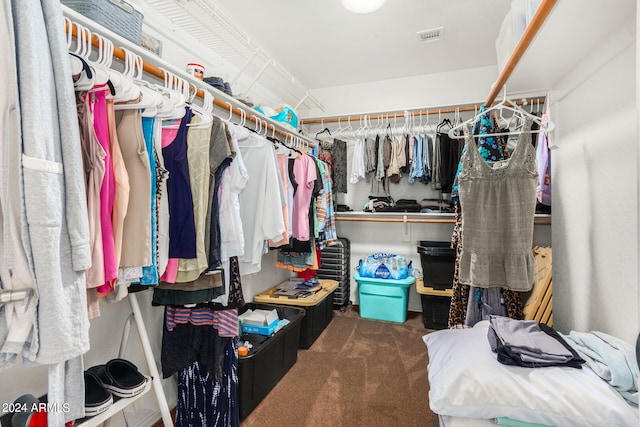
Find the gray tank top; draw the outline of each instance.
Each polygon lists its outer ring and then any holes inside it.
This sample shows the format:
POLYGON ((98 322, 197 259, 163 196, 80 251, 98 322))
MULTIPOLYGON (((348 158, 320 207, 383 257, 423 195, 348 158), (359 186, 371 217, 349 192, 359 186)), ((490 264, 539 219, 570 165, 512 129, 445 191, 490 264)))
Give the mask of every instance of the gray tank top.
POLYGON ((462 158, 462 169, 459 176, 459 194, 462 211, 462 250, 460 260, 460 283, 484 288, 501 287, 517 291, 529 291, 535 282, 534 263, 532 252, 534 218, 536 202, 536 184, 537 172, 535 152, 531 142, 530 130, 532 122, 532 118, 527 118, 511 158, 506 160, 488 163, 481 157, 473 137, 471 123, 465 127, 465 152, 462 158))

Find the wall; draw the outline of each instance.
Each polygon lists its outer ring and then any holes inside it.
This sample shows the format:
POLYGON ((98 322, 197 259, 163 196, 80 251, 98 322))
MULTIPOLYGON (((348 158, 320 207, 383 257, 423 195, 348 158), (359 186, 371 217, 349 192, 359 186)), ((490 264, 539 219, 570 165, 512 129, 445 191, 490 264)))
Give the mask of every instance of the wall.
POLYGON ((554 86, 552 93, 552 116, 558 125, 553 141, 557 146, 552 155, 553 225, 554 324, 564 333, 572 329, 584 331, 599 330, 634 342, 639 327, 635 321, 638 317, 638 237, 637 172, 638 128, 635 92, 635 17, 631 17, 577 65, 572 72, 554 86))
POLYGON ((494 82, 498 73, 496 66, 490 66, 445 73, 441 73, 351 85, 315 89, 308 91, 313 95, 324 105, 324 111, 314 110, 303 111, 299 112, 299 117, 323 117, 352 114, 363 114, 379 112, 396 111, 461 104, 478 103, 484 101, 491 86, 494 82))

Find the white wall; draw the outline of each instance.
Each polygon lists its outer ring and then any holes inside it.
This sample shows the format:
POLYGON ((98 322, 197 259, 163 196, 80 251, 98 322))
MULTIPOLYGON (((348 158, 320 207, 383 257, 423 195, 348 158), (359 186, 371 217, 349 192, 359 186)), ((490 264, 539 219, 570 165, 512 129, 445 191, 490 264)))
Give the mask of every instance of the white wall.
POLYGON ((582 331, 599 330, 634 343, 638 328, 638 242, 637 158, 638 130, 635 93, 636 64, 635 39, 635 17, 630 17, 617 31, 592 50, 552 91, 552 117, 558 125, 552 142, 558 147, 552 151, 553 229, 553 299, 554 325, 564 333, 573 329, 582 331))
POLYGON ((304 114, 300 111, 299 117, 324 117, 353 114, 362 114, 454 105, 483 102, 487 95, 498 74, 496 66, 490 66, 445 73, 441 73, 357 84, 316 89, 308 91, 324 105, 324 112, 317 110, 309 110, 304 114))

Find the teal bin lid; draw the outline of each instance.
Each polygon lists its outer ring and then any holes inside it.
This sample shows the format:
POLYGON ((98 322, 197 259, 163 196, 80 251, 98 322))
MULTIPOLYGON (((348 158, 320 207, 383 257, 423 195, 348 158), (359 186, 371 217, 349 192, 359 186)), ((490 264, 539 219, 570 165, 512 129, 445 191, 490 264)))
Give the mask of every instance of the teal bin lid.
POLYGON ((415 282, 415 277, 410 276, 405 279, 385 279, 365 277, 361 277, 358 272, 354 272, 354 279, 359 283, 368 283, 381 285, 396 286, 403 286, 407 287, 415 282))

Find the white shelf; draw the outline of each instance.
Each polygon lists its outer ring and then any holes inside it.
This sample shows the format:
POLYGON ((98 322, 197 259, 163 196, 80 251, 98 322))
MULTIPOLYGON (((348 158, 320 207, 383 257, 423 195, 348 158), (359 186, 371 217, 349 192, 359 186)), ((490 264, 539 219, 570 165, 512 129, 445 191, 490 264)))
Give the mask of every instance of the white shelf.
POLYGON ((142 392, 134 397, 128 398, 120 398, 114 402, 112 406, 104 412, 95 416, 88 418, 80 423, 76 424, 77 426, 88 427, 95 427, 99 426, 131 404, 151 390, 152 386, 152 382, 149 377, 142 392))
POLYGON ((605 39, 624 21, 635 15, 636 2, 628 0, 559 0, 540 29, 537 35, 519 62, 506 84, 509 93, 528 93, 547 90, 553 87, 581 61, 600 42, 605 39))

